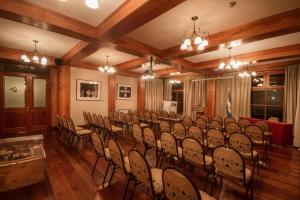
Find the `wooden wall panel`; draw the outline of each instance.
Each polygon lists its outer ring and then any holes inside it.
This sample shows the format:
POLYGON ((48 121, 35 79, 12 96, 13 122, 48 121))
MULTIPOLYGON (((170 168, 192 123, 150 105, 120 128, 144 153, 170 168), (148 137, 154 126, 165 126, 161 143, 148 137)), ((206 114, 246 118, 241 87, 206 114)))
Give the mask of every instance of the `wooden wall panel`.
POLYGON ((208 113, 209 117, 211 117, 215 115, 216 96, 216 81, 214 80, 211 80, 207 81, 207 101, 208 113))
POLYGON ((59 112, 59 99, 57 98, 59 95, 59 70, 55 68, 50 68, 49 81, 50 90, 49 109, 49 126, 52 127, 56 126, 56 123, 55 114, 59 112))
POLYGON ((109 75, 108 78, 108 112, 113 112, 115 111, 116 97, 116 89, 117 85, 116 80, 116 76, 115 74, 113 75, 109 75))
POLYGON ((69 116, 70 114, 70 66, 66 65, 63 65, 59 67, 59 113, 63 115, 69 116))
POLYGON ((3 73, 4 72, 0 71, 0 133, 3 133, 3 113, 4 101, 3 86, 3 73))
POLYGON ((137 96, 137 111, 141 111, 145 109, 145 81, 141 79, 138 80, 137 96))

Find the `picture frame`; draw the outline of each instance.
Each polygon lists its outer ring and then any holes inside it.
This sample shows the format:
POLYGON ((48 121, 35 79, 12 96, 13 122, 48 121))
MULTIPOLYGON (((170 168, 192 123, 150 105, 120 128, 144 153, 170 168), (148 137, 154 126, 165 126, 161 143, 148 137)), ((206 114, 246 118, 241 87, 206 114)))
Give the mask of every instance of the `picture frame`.
POLYGON ((117 95, 117 99, 122 100, 129 100, 133 99, 133 87, 132 85, 124 84, 120 84, 119 82, 118 86, 117 95))
POLYGON ((101 88, 102 84, 100 81, 96 81, 88 80, 77 79, 76 82, 76 100, 79 101, 100 101, 101 99, 101 88))

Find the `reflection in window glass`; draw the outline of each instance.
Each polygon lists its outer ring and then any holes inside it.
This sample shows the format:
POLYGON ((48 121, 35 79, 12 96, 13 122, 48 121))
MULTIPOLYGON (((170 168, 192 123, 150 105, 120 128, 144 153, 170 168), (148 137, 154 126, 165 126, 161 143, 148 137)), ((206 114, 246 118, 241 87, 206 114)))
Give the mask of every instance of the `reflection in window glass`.
POLYGON ((253 77, 252 82, 252 87, 263 87, 264 85, 264 76, 262 75, 258 75, 260 76, 253 77))
POLYGON ((267 103, 265 104, 270 105, 283 105, 283 90, 268 90, 267 93, 267 103))
POLYGON ((270 76, 269 85, 272 86, 284 86, 285 76, 285 74, 271 74, 270 76))
POLYGON ((46 80, 44 79, 33 79, 33 87, 34 93, 33 91, 34 97, 34 107, 46 107, 46 80))
POLYGON ((275 106, 267 106, 266 110, 267 114, 266 112, 266 118, 269 119, 271 117, 278 117, 280 121, 282 121, 283 115, 283 107, 279 106, 281 107, 275 106))
POLYGON ((265 113, 264 106, 256 106, 252 105, 251 108, 251 117, 260 119, 264 119, 265 113))
POLYGON ((259 90, 257 91, 252 91, 251 100, 252 104, 265 104, 265 91, 263 90, 259 90))
POLYGON ((25 83, 25 79, 24 77, 4 76, 4 94, 5 108, 24 108, 25 106, 25 90, 26 88, 25 83))

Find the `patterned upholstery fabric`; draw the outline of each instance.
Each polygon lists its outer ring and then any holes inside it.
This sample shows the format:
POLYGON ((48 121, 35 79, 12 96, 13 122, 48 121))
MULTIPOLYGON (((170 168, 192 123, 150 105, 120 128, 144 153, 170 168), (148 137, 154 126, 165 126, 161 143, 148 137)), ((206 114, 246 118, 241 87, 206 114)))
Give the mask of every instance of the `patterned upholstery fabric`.
POLYGON ((169 122, 165 121, 160 121, 160 131, 163 132, 171 132, 171 130, 169 122))
POLYGON ((229 138, 229 146, 235 149, 239 152, 240 152, 243 157, 249 158, 254 158, 257 156, 257 152, 255 151, 253 151, 253 145, 250 137, 244 134, 234 133, 229 138), (253 157, 252 156, 253 154, 253 157))
POLYGON ((224 118, 224 123, 225 127, 228 123, 236 123, 236 119, 231 117, 228 117, 224 118))
POLYGON ((200 119, 203 119, 208 125, 209 121, 209 117, 206 115, 202 115, 201 114, 200 119))
POLYGON ((178 147, 177 146, 176 140, 174 136, 171 134, 167 132, 165 132, 161 134, 161 147, 163 152, 170 155, 180 159, 182 156, 182 148, 178 147))
POLYGON ((154 112, 151 114, 152 122, 158 124, 159 122, 159 121, 157 113, 154 112))
POLYGON ((124 152, 117 142, 111 139, 108 142, 108 147, 111 161, 117 166, 122 168, 126 173, 130 173, 130 169, 128 157, 125 157, 123 152, 124 152))
POLYGON ((98 117, 98 124, 101 128, 105 128, 103 117, 99 114, 98 117))
POLYGON ((133 131, 132 134, 133 132, 133 137, 135 141, 135 142, 139 143, 143 143, 143 138, 142 131, 141 127, 137 124, 133 124, 132 131, 133 131))
POLYGON ((201 129, 201 128, 198 127, 193 125, 192 127, 191 125, 188 131, 189 131, 189 137, 195 138, 195 139, 199 140, 199 141, 202 145, 206 145, 206 140, 205 135, 201 129))
POLYGON ((222 128, 221 122, 220 124, 218 121, 212 120, 209 125, 210 130, 212 128, 221 130, 222 128))
POLYGON ((161 147, 160 141, 158 140, 156 140, 154 132, 153 133, 152 129, 148 128, 145 128, 143 134, 144 132, 144 141, 149 147, 156 148, 160 149, 161 147))
POLYGON ((209 148, 214 148, 221 145, 225 145, 225 137, 223 133, 219 130, 215 129, 210 129, 207 133, 207 144, 209 148))
POLYGON ((228 123, 226 126, 226 133, 225 131, 226 136, 229 136, 234 133, 240 133, 242 132, 241 128, 238 124, 234 123, 228 123))
POLYGON ((101 157, 105 156, 105 151, 104 144, 101 138, 97 133, 93 132, 91 135, 91 137, 94 148, 98 155, 103 156, 101 157))
POLYGON ((222 117, 219 116, 215 116, 211 119, 218 122, 222 125, 223 123, 223 121, 222 117))
POLYGON ((173 133, 177 139, 184 139, 186 137, 185 130, 184 126, 180 123, 175 123, 173 126, 173 133))
POLYGON ((122 133, 123 129, 119 127, 112 125, 111 126, 112 132, 115 133, 122 133))
POLYGON ((176 113, 174 111, 170 111, 169 116, 170 119, 176 119, 176 113))
POLYGON ((263 130, 264 134, 264 135, 269 136, 273 134, 270 132, 270 131, 268 123, 262 120, 258 120, 260 121, 255 122, 255 125, 259 127, 263 130))
POLYGON ((207 125, 206 121, 200 118, 198 119, 196 119, 195 123, 197 127, 201 128, 202 130, 202 131, 206 132, 207 130, 207 125))
POLYGON ((185 128, 189 128, 193 123, 193 121, 191 117, 186 116, 184 117, 183 118, 183 125, 185 128))
POLYGON ((242 118, 240 119, 239 119, 238 123, 241 127, 245 129, 247 126, 251 124, 251 122, 247 119, 242 118))
POLYGON ((259 127, 255 125, 249 125, 245 130, 245 134, 249 136, 253 142, 253 143, 258 144, 263 144, 267 141, 264 140, 264 135, 263 130, 259 127))

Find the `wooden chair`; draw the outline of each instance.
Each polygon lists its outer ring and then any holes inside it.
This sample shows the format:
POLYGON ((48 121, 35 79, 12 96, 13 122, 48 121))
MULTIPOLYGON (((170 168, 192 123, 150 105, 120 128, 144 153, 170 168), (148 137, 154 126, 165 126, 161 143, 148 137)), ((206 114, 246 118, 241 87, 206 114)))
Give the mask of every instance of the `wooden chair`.
POLYGON ((63 123, 61 117, 57 112, 55 118, 56 116, 56 126, 59 134, 61 135, 63 128, 63 123))
POLYGON ((85 124, 85 128, 89 128, 90 125, 89 122, 88 118, 87 113, 86 111, 83 111, 83 115, 85 124))
POLYGON ((173 164, 174 166, 174 160, 181 160, 182 156, 182 148, 177 145, 176 139, 174 135, 170 133, 166 132, 163 132, 161 135, 161 153, 159 157, 159 161, 161 161, 159 166, 163 165, 162 164, 162 157, 164 157, 169 156, 170 160, 170 164, 173 164))
POLYGON ((197 139, 202 145, 206 146, 207 144, 205 133, 202 130, 202 129, 194 125, 190 126, 190 127, 188 131, 189 135, 188 133, 189 137, 191 137, 197 139))
POLYGON ((222 126, 223 125, 223 121, 222 117, 216 115, 214 116, 213 116, 212 120, 219 122, 222 126))
POLYGON ((106 134, 104 120, 102 116, 103 115, 98 114, 98 125, 100 133, 101 135, 102 133, 104 137, 103 137, 105 141, 106 134))
POLYGON ((125 116, 126 125, 126 129, 125 129, 127 133, 131 133, 132 131, 132 126, 133 124, 132 119, 131 115, 132 116, 130 113, 126 113, 125 116))
POLYGON ((225 118, 224 119, 224 126, 227 127, 225 126, 229 123, 237 123, 235 118, 231 117, 227 117, 225 118))
POLYGON ((109 138, 113 135, 114 136, 121 136, 119 135, 123 136, 123 129, 114 125, 111 124, 108 118, 109 117, 104 117, 104 122, 106 130, 106 131, 108 135, 107 137, 109 138))
POLYGON ((209 149, 213 149, 217 147, 217 146, 221 146, 225 145, 226 139, 224 135, 220 130, 216 129, 210 129, 207 133, 207 146, 209 149))
POLYGON ((145 149, 144 155, 146 156, 148 150, 153 149, 155 149, 156 153, 156 166, 158 166, 158 162, 159 154, 161 150, 161 141, 157 139, 152 129, 148 127, 147 127, 143 130, 143 134, 145 149))
POLYGON ((91 135, 91 139, 94 147, 95 153, 96 151, 97 157, 92 171, 92 175, 93 175, 96 168, 97 163, 99 158, 103 158, 107 161, 111 160, 110 159, 110 155, 109 150, 108 148, 105 148, 104 143, 101 137, 95 132, 94 131, 91 135))
POLYGON ((92 128, 93 126, 92 130, 95 131, 99 130, 98 121, 98 116, 94 113, 93 112, 92 119, 92 128))
POLYGON ((146 123, 151 125, 152 123, 151 115, 150 112, 145 112, 144 116, 145 120, 146 123))
POLYGON ((140 128, 148 127, 148 124, 141 122, 140 121, 137 115, 133 115, 132 118, 132 123, 138 124, 142 127, 140 128))
POLYGON ((87 143, 87 141, 90 140, 90 135, 92 132, 91 130, 87 129, 76 130, 73 120, 70 118, 68 118, 68 122, 70 131, 72 133, 72 137, 70 141, 70 142, 72 145, 75 138, 77 139, 76 146, 77 148, 77 146, 80 141, 81 140, 85 141, 86 145, 87 143))
POLYGON ((243 131, 244 131, 247 126, 251 124, 251 123, 248 119, 242 118, 240 118, 238 122, 238 123, 241 127, 243 131))
POLYGON ((225 128, 225 136, 228 137, 232 134, 235 133, 242 133, 242 129, 241 128, 238 124, 230 122, 229 124, 228 122, 225 128))
POLYGON ((197 120, 196 118, 195 125, 200 128, 201 128, 203 132, 207 132, 207 125, 206 121, 200 118, 198 118, 197 120))
POLYGON ((169 119, 169 115, 166 111, 162 111, 161 116, 162 119, 168 121, 169 119))
POLYGON ((213 120, 209 123, 209 129, 215 129, 222 130, 222 124, 217 121, 213 120))
POLYGON ((184 116, 182 120, 183 126, 184 126, 186 130, 191 126, 193 125, 193 121, 191 117, 187 116, 184 116))
POLYGON ((207 123, 205 124, 209 124, 209 117, 206 115, 202 114, 202 116, 201 114, 199 118, 202 119, 207 123))
POLYGON ((130 200, 133 197, 136 186, 140 184, 146 189, 147 194, 150 193, 153 199, 160 199, 161 195, 163 191, 162 172, 162 170, 158 168, 150 168, 150 167, 147 161, 141 153, 137 151, 133 150, 131 150, 128 155, 131 172, 131 176, 128 180, 125 193, 125 194, 123 198, 124 200, 126 196, 126 192, 128 188, 130 181, 134 181, 134 187, 131 195, 130 196, 130 200))
POLYGON ((269 116, 268 121, 273 122, 280 122, 279 118, 277 117, 270 117, 269 116))
POLYGON ((214 174, 220 177, 221 179, 221 189, 222 187, 222 182, 223 178, 227 178, 226 179, 243 187, 246 189, 245 194, 245 199, 249 198, 248 197, 248 192, 250 188, 251 190, 251 199, 253 199, 253 175, 254 171, 253 169, 254 165, 251 169, 246 168, 245 161, 242 155, 236 150, 230 147, 223 146, 219 146, 214 149, 213 154, 214 174))
POLYGON ((214 200, 216 199, 212 197, 206 193, 202 191, 197 189, 196 184, 189 178, 181 172, 178 170, 172 167, 168 167, 164 169, 162 177, 163 177, 163 181, 164 193, 165 198, 169 200, 214 200))
POLYGON ((88 113, 87 111, 87 115, 88 125, 89 123, 88 129, 89 129, 93 130, 94 126, 92 116, 89 111, 88 113))
POLYGON ((111 139, 108 142, 108 147, 110 155, 110 159, 104 176, 103 185, 104 187, 108 187, 109 186, 114 175, 116 169, 121 168, 125 175, 129 176, 131 173, 129 161, 128 157, 124 155, 123 150, 121 147, 115 140, 111 139), (112 172, 110 177, 108 183, 106 183, 106 179, 108 174, 111 167, 112 167, 112 172))
POLYGON ((177 122, 177 124, 176 122, 173 126, 173 133, 177 140, 182 140, 186 137, 186 133, 185 128, 182 124, 177 122))
POLYGON ((254 123, 254 124, 262 129, 264 133, 266 141, 267 140, 269 140, 269 144, 272 145, 272 132, 270 130, 269 126, 267 122, 263 120, 260 120, 254 123))
POLYGON ((161 120, 160 123, 160 131, 161 133, 166 132, 171 132, 171 128, 169 122, 167 121, 161 120))
POLYGON ((153 112, 151 115, 152 123, 152 127, 157 130, 159 129, 159 123, 160 123, 158 115, 156 112, 153 112))
POLYGON ((141 127, 137 124, 133 124, 132 129, 133 136, 134 142, 134 147, 139 144, 144 144, 142 131, 141 127))
POLYGON ((213 168, 212 157, 209 156, 205 154, 205 149, 203 145, 197 139, 189 137, 186 137, 182 142, 182 153, 183 161, 192 165, 196 167, 199 167, 203 169, 207 172, 206 181, 207 183, 209 174, 212 173, 213 168))

